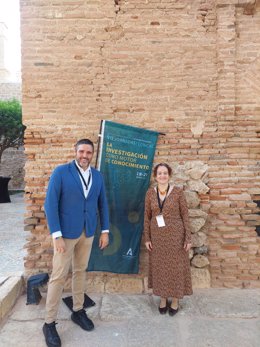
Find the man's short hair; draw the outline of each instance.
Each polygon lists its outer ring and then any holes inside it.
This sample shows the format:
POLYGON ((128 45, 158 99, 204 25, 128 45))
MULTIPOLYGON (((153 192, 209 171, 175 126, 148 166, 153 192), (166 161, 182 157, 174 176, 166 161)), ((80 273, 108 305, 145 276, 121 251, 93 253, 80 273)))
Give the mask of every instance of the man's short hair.
POLYGON ((80 145, 84 144, 91 145, 93 149, 94 152, 94 145, 92 141, 88 139, 80 139, 75 145, 75 149, 77 150, 79 146, 80 145))

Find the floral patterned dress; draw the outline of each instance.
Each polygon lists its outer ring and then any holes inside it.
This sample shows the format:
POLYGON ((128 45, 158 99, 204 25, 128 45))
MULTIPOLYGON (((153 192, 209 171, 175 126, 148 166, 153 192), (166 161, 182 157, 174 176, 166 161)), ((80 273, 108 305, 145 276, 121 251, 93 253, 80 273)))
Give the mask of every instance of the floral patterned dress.
POLYGON ((180 299, 185 295, 192 295, 192 288, 189 256, 183 247, 185 242, 191 243, 191 237, 187 205, 185 197, 182 189, 178 187, 174 187, 168 194, 165 201, 162 212, 165 223, 165 227, 158 227, 156 218, 160 213, 160 209, 158 205, 157 193, 154 188, 150 188, 146 194, 145 205, 144 228, 144 234, 145 242, 152 241, 152 251, 149 252, 149 273, 148 286, 153 289, 153 294, 163 297, 175 297, 180 299))

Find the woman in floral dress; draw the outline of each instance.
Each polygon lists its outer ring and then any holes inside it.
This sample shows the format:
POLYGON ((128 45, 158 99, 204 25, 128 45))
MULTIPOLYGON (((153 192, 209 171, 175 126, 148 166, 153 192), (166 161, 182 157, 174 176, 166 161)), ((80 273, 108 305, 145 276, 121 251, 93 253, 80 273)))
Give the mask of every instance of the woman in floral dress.
POLYGON ((159 313, 164 314, 168 311, 171 316, 175 315, 178 311, 179 305, 178 301, 185 295, 192 295, 192 290, 190 265, 188 253, 191 247, 191 237, 188 212, 186 200, 182 188, 169 184, 172 171, 171 167, 165 163, 160 163, 154 169, 154 176, 157 183, 157 186, 148 190, 146 194, 145 203, 144 231, 145 245, 149 252, 149 277, 148 284, 149 288, 153 288, 153 293, 161 297, 159 308, 159 313))

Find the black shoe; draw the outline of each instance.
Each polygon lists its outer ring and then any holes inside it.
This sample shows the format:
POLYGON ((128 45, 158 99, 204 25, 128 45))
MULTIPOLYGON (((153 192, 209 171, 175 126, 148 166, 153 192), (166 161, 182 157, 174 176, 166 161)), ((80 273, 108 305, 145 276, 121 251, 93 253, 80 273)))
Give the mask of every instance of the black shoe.
POLYGON ((61 341, 56 329, 56 326, 54 326, 58 323, 53 322, 49 324, 45 323, 43 326, 43 335, 44 333, 46 343, 48 347, 61 347, 61 341))
POLYGON ((74 310, 71 316, 72 321, 77 324, 84 330, 90 331, 94 329, 94 325, 92 321, 88 318, 86 313, 84 309, 82 309, 80 310, 75 312, 74 310))
POLYGON ((168 309, 169 310, 169 314, 170 316, 174 316, 178 311, 178 307, 177 309, 173 309, 170 305, 168 309))
POLYGON ((160 308, 162 307, 158 307, 159 313, 162 314, 166 314, 168 307, 166 306, 164 307, 160 308))
POLYGON ((158 309, 160 314, 166 314, 166 313, 168 309, 168 302, 166 299, 166 306, 164 307, 160 307, 159 305, 158 309))

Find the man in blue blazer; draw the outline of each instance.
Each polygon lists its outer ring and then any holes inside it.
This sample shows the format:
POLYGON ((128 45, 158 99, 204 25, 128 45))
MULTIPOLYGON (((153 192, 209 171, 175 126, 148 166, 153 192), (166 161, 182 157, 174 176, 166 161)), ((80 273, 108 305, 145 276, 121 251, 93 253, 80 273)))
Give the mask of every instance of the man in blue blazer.
POLYGON ((50 232, 52 234, 54 250, 53 261, 53 268, 48 287, 45 322, 43 329, 44 336, 48 347, 61 347, 61 341, 56 329, 56 321, 58 309, 62 294, 64 285, 72 261, 72 282, 73 312, 71 316, 72 321, 77 324, 83 329, 89 331, 94 329, 94 324, 87 316, 83 307, 84 299, 84 291, 86 270, 89 258, 94 235, 97 225, 97 217, 99 212, 101 228, 101 233, 99 241, 99 246, 102 250, 108 245, 109 239, 108 235, 109 223, 108 209, 103 179, 101 173, 89 166, 94 154, 94 147, 93 142, 88 139, 83 139, 78 141, 75 147, 75 160, 67 164, 59 166, 56 168, 51 176, 44 205, 50 232))

